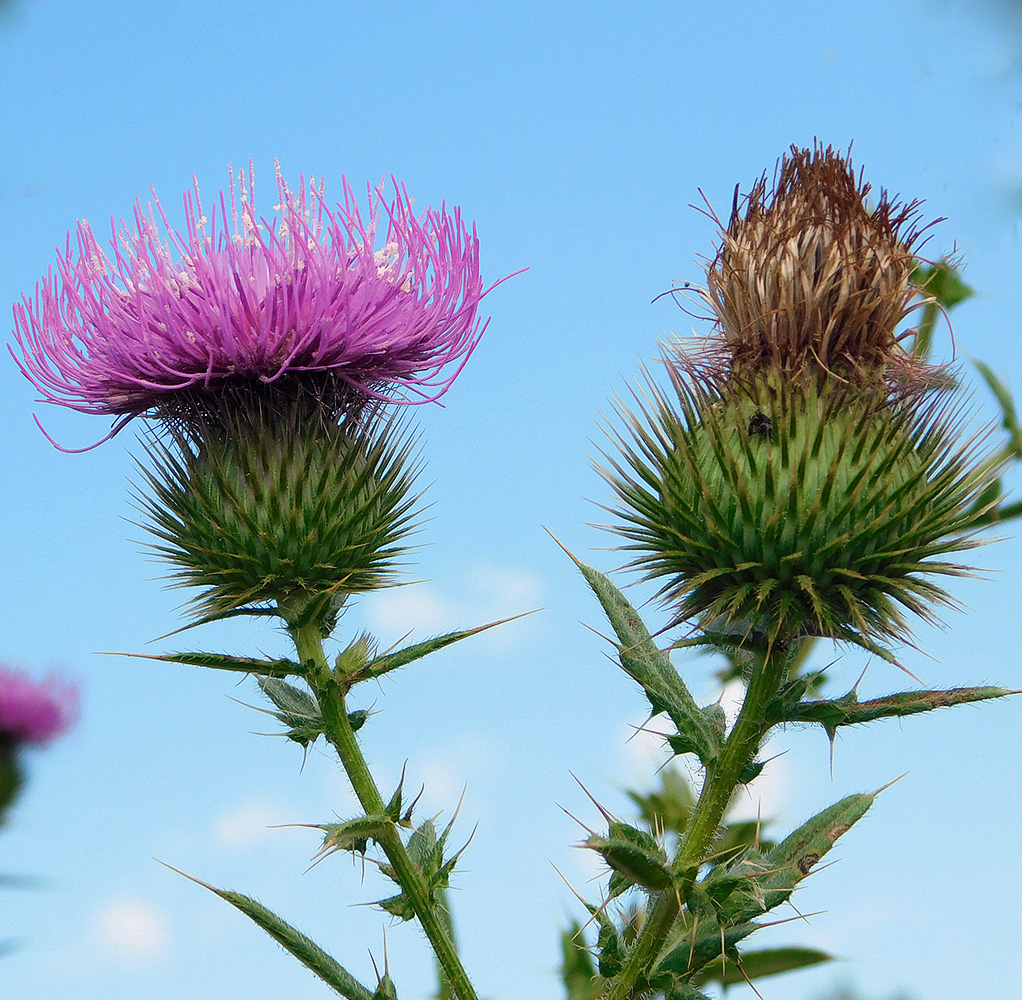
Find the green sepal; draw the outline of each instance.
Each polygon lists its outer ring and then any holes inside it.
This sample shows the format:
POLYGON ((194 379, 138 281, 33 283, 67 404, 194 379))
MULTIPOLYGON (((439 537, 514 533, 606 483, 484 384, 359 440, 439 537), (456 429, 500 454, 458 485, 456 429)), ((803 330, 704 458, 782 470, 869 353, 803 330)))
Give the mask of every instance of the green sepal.
POLYGON ((1007 696, 1017 692, 997 687, 976 687, 941 690, 926 690, 902 692, 862 702, 858 700, 854 689, 839 699, 801 702, 787 710, 785 715, 772 717, 773 722, 802 722, 819 723, 832 735, 838 727, 865 723, 883 718, 908 716, 951 706, 1007 696))
POLYGON ((196 652, 192 653, 175 653, 159 655, 122 652, 107 654, 183 664, 278 678, 294 676, 301 677, 305 675, 304 666, 286 658, 272 660, 241 657, 224 654, 196 652))
POLYGON ((334 851, 345 850, 364 855, 370 841, 376 841, 392 827, 392 822, 387 814, 368 814, 335 824, 320 824, 316 827, 324 832, 324 843, 321 853, 333 853, 334 851))
POLYGON ((584 846, 598 853, 615 873, 611 880, 611 895, 616 896, 635 885, 653 892, 663 891, 674 885, 670 862, 664 850, 649 833, 614 820, 609 825, 607 837, 594 834, 585 841, 584 846))
POLYGON ((467 630, 453 632, 431 638, 396 651, 383 654, 369 660, 359 668, 343 674, 348 688, 359 682, 376 678, 461 640, 535 612, 526 612, 467 630))
POLYGON ((667 655, 656 646, 648 630, 635 609, 605 575, 583 563, 565 549, 581 572, 602 606, 619 640, 618 652, 621 666, 643 689, 654 712, 667 714, 676 727, 678 735, 669 737, 668 741, 675 753, 694 753, 705 766, 711 764, 720 750, 720 739, 712 721, 698 706, 667 655))
POLYGON ((834 960, 831 955, 818 950, 798 947, 782 947, 778 948, 743 952, 740 957, 740 967, 732 962, 725 964, 718 959, 708 965, 698 973, 696 981, 700 984, 715 982, 725 986, 745 984, 747 980, 754 980, 812 966, 834 960))
POLYGON ((315 742, 324 732, 324 722, 320 706, 312 694, 276 677, 257 677, 257 682, 261 690, 279 710, 272 713, 288 730, 285 736, 306 748, 315 742))
POLYGON ((176 869, 171 869, 176 872, 206 888, 238 909, 252 920, 326 984, 348 1000, 373 1000, 374 994, 352 976, 335 960, 309 938, 251 897, 232 891, 217 888, 176 869))

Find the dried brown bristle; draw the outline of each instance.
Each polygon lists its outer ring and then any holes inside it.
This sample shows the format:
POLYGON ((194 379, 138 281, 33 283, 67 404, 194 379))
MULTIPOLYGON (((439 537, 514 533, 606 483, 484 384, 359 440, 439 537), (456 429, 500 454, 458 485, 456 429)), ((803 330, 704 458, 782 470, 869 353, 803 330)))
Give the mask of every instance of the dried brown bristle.
POLYGON ((912 376, 913 360, 899 345, 896 331, 900 322, 919 304, 921 291, 911 280, 918 261, 913 252, 925 227, 918 227, 919 201, 900 204, 881 191, 875 209, 864 203, 871 186, 856 177, 849 159, 830 148, 799 149, 795 146, 782 160, 771 190, 765 175, 751 188, 741 213, 737 202, 707 273, 706 301, 713 308, 732 373, 739 377, 769 370, 825 372, 855 383, 900 382, 912 376))

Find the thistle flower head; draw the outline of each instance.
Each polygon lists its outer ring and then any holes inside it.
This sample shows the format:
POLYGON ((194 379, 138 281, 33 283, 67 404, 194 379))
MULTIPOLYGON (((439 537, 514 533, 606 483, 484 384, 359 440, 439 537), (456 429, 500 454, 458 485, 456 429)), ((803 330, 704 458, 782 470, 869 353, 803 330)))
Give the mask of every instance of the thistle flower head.
POLYGON ((813 635, 855 643, 890 659, 884 644, 908 636, 904 610, 933 621, 933 607, 953 600, 931 577, 964 574, 968 569, 941 557, 977 545, 972 535, 986 508, 982 498, 1004 463, 980 455, 979 440, 965 436, 961 408, 951 401, 949 384, 928 377, 899 344, 898 326, 920 293, 914 284, 917 203, 899 207, 883 195, 872 211, 863 202, 870 187, 856 179, 846 158, 820 149, 794 151, 782 161, 772 193, 761 178, 747 199, 744 216, 735 211, 708 272, 707 298, 718 320, 710 349, 694 356, 670 348, 665 361, 673 390, 665 391, 650 380, 638 397, 638 413, 620 407, 626 430, 612 434, 621 450, 602 471, 617 496, 618 532, 635 555, 632 565, 661 582, 660 596, 672 607, 675 623, 693 619, 711 641, 775 644, 813 635))
POLYGON ((240 174, 207 213, 197 190, 185 196, 185 232, 171 227, 158 201, 146 208, 137 202, 131 227, 112 225, 111 249, 107 251, 84 220, 34 294, 15 306, 16 362, 46 400, 84 412, 130 417, 147 412, 180 414, 182 393, 197 401, 229 384, 272 384, 287 379, 312 386, 316 396, 338 411, 352 399, 399 397, 405 401, 434 400, 446 390, 482 334, 476 310, 483 295, 476 232, 463 224, 459 210, 429 210, 417 217, 403 187, 388 201, 377 187, 363 213, 351 188, 343 181, 343 201, 331 210, 320 187, 302 181, 294 192, 277 172, 277 215, 269 220, 256 214, 251 166, 248 178, 240 174))
POLYGON ((76 717, 78 697, 77 689, 53 676, 40 683, 31 680, 21 672, 0 666, 0 744, 42 746, 49 744, 69 728, 76 717))
POLYGON ((898 325, 918 305, 920 290, 911 280, 918 262, 913 252, 925 227, 918 227, 919 201, 899 204, 882 191, 874 208, 865 203, 872 186, 856 176, 849 159, 834 150, 817 147, 812 150, 794 148, 781 160, 772 189, 763 175, 744 200, 743 213, 737 199, 728 225, 721 231, 718 251, 707 267, 707 287, 703 296, 714 314, 731 373, 738 376, 773 368, 795 375, 801 372, 824 372, 858 383, 902 381, 920 367, 899 344, 898 325))

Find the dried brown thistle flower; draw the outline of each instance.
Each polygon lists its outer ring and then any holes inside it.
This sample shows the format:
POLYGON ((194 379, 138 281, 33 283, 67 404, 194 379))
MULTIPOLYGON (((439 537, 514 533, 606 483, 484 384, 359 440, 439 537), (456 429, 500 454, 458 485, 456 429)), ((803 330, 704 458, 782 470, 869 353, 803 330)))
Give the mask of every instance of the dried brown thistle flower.
POLYGON ((898 203, 881 191, 875 209, 864 203, 871 187, 855 175, 849 159, 830 147, 794 148, 782 159, 771 190, 764 173, 745 199, 744 214, 736 203, 714 259, 707 267, 707 288, 703 295, 715 314, 730 373, 739 377, 772 370, 797 375, 802 373, 829 374, 858 385, 918 382, 922 367, 900 346, 897 325, 920 304, 921 290, 911 280, 918 262, 913 250, 926 227, 918 227, 919 202, 898 203))
POLYGON ((932 622, 937 607, 955 602, 932 578, 967 575, 970 567, 946 561, 947 554, 973 548, 988 489, 1000 473, 1001 459, 983 455, 982 436, 969 436, 946 376, 901 348, 898 325, 926 295, 912 280, 917 265, 918 201, 900 205, 882 193, 875 209, 864 204, 869 187, 856 177, 846 157, 818 146, 783 158, 772 191, 762 177, 722 233, 703 296, 716 313, 717 327, 707 348, 669 353, 665 360, 673 392, 650 381, 637 392, 638 412, 619 406, 626 429, 610 431, 617 447, 602 470, 617 496, 615 530, 634 555, 631 565, 661 583, 660 595, 675 613, 673 623, 694 622, 709 642, 770 649, 810 635, 850 642, 893 661, 889 645, 909 638, 906 610, 932 622))

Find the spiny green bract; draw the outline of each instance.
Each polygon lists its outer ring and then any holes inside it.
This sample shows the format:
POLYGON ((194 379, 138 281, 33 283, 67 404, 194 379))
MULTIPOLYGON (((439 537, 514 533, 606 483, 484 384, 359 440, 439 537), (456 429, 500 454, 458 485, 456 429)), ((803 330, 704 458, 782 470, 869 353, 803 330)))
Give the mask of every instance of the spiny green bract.
POLYGON ((678 404, 651 383, 639 417, 620 407, 632 436, 616 435, 625 456, 603 471, 621 502, 615 511, 624 523, 613 528, 630 541, 623 548, 639 553, 631 564, 645 570, 647 578, 667 578, 659 594, 675 607, 675 622, 697 618, 703 630, 733 644, 787 642, 799 636, 822 636, 852 642, 890 658, 876 642, 905 637, 907 630, 901 607, 932 621, 932 607, 952 600, 927 574, 963 575, 968 568, 935 557, 979 544, 970 537, 977 515, 971 504, 999 471, 994 463, 975 460, 976 439, 961 440, 961 413, 940 393, 928 401, 893 401, 881 392, 843 386, 822 376, 715 387, 687 377, 669 364, 678 404))
POLYGON ((415 496, 409 496, 416 470, 409 462, 410 442, 386 420, 348 419, 339 424, 306 405, 291 403, 281 412, 262 405, 243 408, 226 418, 171 432, 169 441, 151 439, 147 445, 154 470, 142 469, 146 487, 140 498, 146 526, 160 541, 152 546, 159 558, 173 565, 177 585, 204 588, 195 601, 199 613, 215 616, 258 604, 278 604, 300 595, 334 594, 340 604, 346 595, 385 586, 404 550, 403 540, 411 529, 415 496))

